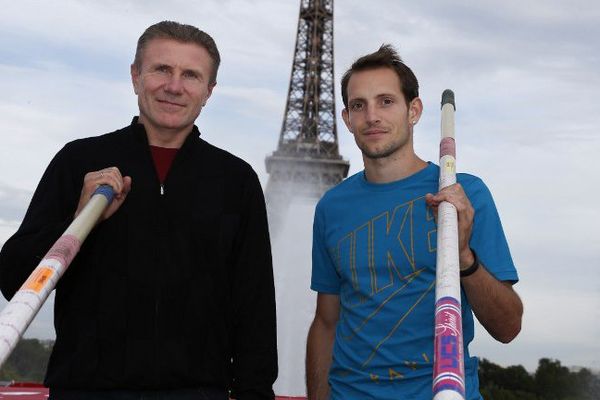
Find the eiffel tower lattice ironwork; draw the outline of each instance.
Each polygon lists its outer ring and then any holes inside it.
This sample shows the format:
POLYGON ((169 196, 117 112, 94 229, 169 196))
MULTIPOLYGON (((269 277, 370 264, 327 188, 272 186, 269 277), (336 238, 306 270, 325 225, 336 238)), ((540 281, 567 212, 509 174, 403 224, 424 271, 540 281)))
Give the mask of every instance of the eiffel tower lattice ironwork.
POLYGON ((339 155, 336 121, 334 82, 333 0, 301 0, 295 50, 285 113, 277 149, 265 159, 269 180, 265 191, 271 219, 278 219, 281 212, 293 197, 319 198, 327 189, 338 183, 348 175, 349 163, 339 155))

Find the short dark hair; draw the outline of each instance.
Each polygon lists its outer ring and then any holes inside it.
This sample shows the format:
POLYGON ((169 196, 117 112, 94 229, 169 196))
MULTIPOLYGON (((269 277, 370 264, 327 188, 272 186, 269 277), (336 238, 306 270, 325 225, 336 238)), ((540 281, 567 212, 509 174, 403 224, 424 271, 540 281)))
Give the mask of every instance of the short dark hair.
POLYGON ((418 81, 412 70, 406 65, 393 47, 388 44, 383 44, 376 52, 363 56, 356 60, 348 70, 344 74, 342 78, 341 85, 342 97, 345 108, 348 109, 348 95, 347 91, 349 80, 354 72, 380 68, 389 68, 395 71, 400 81, 401 89, 407 104, 415 98, 419 96, 419 88, 418 81))
POLYGON ((210 79, 211 84, 216 83, 217 73, 220 63, 220 55, 215 42, 211 36, 203 31, 193 26, 172 21, 162 21, 147 28, 138 40, 134 61, 135 67, 139 70, 141 67, 141 62, 144 49, 151 40, 158 39, 172 39, 184 43, 194 43, 206 49, 210 56, 213 62, 213 70, 210 79))

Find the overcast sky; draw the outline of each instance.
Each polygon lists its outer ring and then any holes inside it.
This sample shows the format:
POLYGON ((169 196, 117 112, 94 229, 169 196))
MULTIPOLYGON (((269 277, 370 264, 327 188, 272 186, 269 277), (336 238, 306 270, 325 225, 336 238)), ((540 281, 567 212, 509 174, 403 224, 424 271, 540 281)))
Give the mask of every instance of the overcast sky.
MULTIPOLYGON (((416 150, 424 159, 438 161, 440 95, 446 87, 455 90, 457 107, 456 119, 458 169, 481 176, 493 192, 521 279, 516 288, 525 305, 523 331, 510 346, 495 343, 480 330, 471 352, 503 365, 521 364, 533 371, 540 357, 558 358, 563 364, 600 368, 600 221, 598 164, 600 115, 600 3, 592 0, 540 0, 426 1, 373 0, 366 2, 339 0, 335 2, 335 63, 337 109, 340 113, 339 78, 352 60, 387 43, 394 44, 420 80, 425 112, 415 131, 416 150)), ((129 70, 138 37, 149 24, 166 19, 193 24, 213 35, 221 50, 222 64, 214 94, 197 123, 205 139, 244 158, 253 165, 265 185, 267 178, 263 158, 275 149, 283 117, 295 40, 299 0, 190 0, 20 1, 0 0, 0 48, 0 245, 16 230, 34 190, 49 160, 69 140, 108 132, 128 124, 138 108, 130 83, 129 70)), ((362 159, 349 134, 338 117, 340 152, 351 164, 350 174, 362 170, 362 159)), ((28 336, 53 337, 48 308, 28 331, 28 336)))

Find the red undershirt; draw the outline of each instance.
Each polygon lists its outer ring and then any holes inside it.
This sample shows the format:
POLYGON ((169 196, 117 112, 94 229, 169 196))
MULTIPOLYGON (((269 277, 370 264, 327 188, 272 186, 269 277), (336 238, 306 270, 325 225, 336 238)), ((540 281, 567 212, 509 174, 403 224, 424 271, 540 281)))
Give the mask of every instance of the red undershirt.
POLYGON ((161 184, 164 183, 166 177, 174 159, 178 150, 177 148, 167 148, 150 145, 150 147, 156 171, 160 180, 161 184))

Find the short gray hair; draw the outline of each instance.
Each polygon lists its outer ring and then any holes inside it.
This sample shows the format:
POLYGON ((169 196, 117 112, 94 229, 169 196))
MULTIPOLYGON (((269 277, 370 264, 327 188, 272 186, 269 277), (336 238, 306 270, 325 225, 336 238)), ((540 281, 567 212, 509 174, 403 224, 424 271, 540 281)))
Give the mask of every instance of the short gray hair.
POLYGON ((138 70, 141 69, 141 62, 144 50, 149 42, 154 39, 172 39, 184 43, 194 43, 206 49, 210 56, 213 62, 213 70, 210 79, 210 84, 216 84, 217 73, 220 63, 220 55, 215 42, 211 36, 205 32, 193 26, 172 21, 162 21, 147 28, 138 40, 134 61, 134 65, 138 70))

